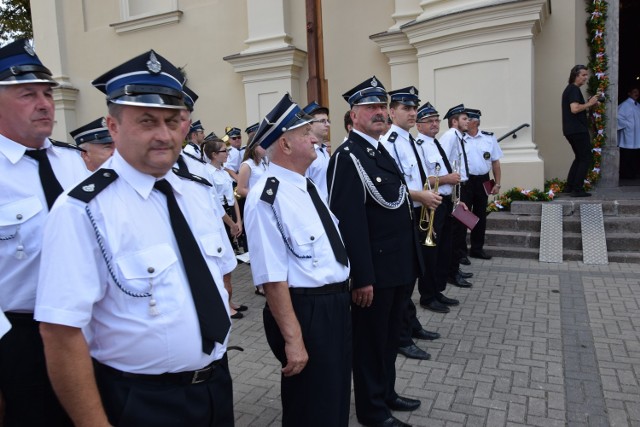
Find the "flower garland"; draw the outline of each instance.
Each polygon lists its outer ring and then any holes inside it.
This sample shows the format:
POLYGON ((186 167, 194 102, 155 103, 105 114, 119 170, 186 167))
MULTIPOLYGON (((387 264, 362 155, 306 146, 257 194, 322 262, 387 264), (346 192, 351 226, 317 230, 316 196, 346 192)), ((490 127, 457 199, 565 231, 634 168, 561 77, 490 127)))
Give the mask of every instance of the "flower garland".
MULTIPOLYGON (((604 0, 587 0, 587 10, 589 17, 586 23, 588 35, 587 41, 590 49, 589 67, 592 71, 587 88, 588 93, 606 96, 609 87, 608 60, 606 53, 605 36, 608 2, 604 0)), ((602 148, 606 143, 606 127, 607 121, 606 102, 596 104, 592 110, 591 121, 594 131, 594 136, 592 142, 592 150, 593 154, 592 167, 585 180, 585 188, 590 189, 600 178, 600 167, 602 148)))
MULTIPOLYGON (((609 85, 608 66, 605 43, 605 35, 608 4, 607 0, 586 0, 587 6, 586 10, 589 14, 586 24, 589 37, 587 40, 590 50, 589 62, 588 67, 593 71, 587 86, 588 93, 603 96, 607 93, 609 85)), ((554 199, 556 193, 563 191, 566 184, 565 180, 555 178, 545 182, 545 190, 541 191, 537 189, 529 190, 518 187, 513 188, 496 197, 487 207, 487 212, 508 211, 513 201, 550 201, 554 199)), ((602 148, 606 143, 606 129, 607 119, 605 102, 596 104, 592 110, 591 121, 594 131, 594 136, 592 142, 592 169, 588 172, 584 185, 585 189, 590 189, 600 178, 600 169, 602 148)))

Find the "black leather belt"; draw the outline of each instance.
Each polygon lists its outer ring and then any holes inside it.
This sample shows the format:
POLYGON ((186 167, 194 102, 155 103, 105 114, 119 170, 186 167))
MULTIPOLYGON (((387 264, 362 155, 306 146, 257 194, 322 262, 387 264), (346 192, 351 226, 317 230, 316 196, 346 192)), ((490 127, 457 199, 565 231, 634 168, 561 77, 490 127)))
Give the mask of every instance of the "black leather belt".
POLYGON ((469 179, 472 180, 480 180, 487 181, 489 178, 489 173, 485 173, 487 174, 477 175, 469 175, 469 179))
POLYGON ((34 313, 24 313, 10 312, 6 312, 4 313, 8 320, 12 321, 13 322, 33 322, 34 320, 34 313))
POLYGON ((290 293, 296 295, 324 295, 328 294, 348 292, 349 290, 349 280, 345 280, 347 281, 336 283, 328 284, 320 287, 308 288, 289 288, 290 293))
POLYGON ((216 367, 227 358, 226 353, 222 358, 213 362, 209 365, 199 370, 174 373, 152 374, 138 374, 121 371, 112 367, 100 363, 94 360, 95 367, 118 377, 136 379, 146 381, 168 383, 180 385, 198 384, 210 380, 212 377, 216 367))

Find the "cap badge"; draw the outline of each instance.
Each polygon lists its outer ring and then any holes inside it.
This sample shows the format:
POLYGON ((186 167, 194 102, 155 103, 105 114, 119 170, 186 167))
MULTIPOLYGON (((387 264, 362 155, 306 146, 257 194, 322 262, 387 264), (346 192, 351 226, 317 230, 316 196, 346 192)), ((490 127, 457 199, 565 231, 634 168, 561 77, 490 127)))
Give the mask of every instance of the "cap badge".
POLYGON ((412 87, 411 87, 409 92, 410 92, 411 95, 415 95, 415 89, 412 87))
POLYGON ((151 73, 156 74, 160 73, 162 67, 161 64, 156 57, 154 53, 155 52, 151 52, 149 59, 146 63, 148 69, 151 73))
POLYGON ((107 126, 106 119, 103 117, 101 121, 101 126, 106 128, 107 126))
POLYGON ((27 42, 25 40, 24 50, 31 56, 35 56, 35 51, 34 51, 32 46, 27 42))
POLYGON ((83 191, 90 193, 94 191, 95 191, 95 184, 91 183, 93 184, 86 185, 82 187, 83 191))
POLYGON ((375 77, 373 78, 372 78, 371 82, 371 86, 373 87, 377 87, 378 85, 378 83, 375 77))

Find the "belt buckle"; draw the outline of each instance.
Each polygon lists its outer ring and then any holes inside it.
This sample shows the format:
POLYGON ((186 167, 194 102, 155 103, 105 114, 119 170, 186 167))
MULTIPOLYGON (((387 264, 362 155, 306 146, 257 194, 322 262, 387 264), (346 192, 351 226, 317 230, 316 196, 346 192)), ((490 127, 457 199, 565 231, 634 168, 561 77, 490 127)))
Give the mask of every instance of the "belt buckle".
POLYGON ((211 377, 206 374, 209 374, 213 368, 212 366, 209 366, 195 371, 194 370, 193 375, 191 380, 191 384, 196 384, 201 383, 209 379, 211 377))

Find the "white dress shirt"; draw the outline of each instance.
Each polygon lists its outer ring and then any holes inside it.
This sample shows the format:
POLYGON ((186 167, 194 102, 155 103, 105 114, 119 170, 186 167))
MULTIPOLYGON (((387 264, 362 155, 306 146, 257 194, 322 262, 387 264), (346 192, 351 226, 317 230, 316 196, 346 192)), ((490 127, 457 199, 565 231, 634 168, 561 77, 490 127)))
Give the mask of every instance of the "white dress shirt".
MULTIPOLYGON (((25 155, 26 147, 5 137, 0 135, 0 294, 0 306, 4 311, 32 313, 34 308, 44 221, 48 213, 47 204, 38 171, 38 161, 25 155)), ((53 146, 47 138, 44 145, 53 170, 63 189, 68 189, 86 177, 88 173, 79 151, 68 148, 53 146)), ((69 257, 76 254, 68 254, 64 266, 69 267, 69 257)))
POLYGON ((328 201, 327 176, 326 177, 330 156, 324 144, 319 145, 314 143, 314 148, 316 152, 317 156, 306 171, 305 176, 311 178, 316 185, 320 195, 324 201, 328 201))
MULTIPOLYGON (((171 227, 165 195, 154 189, 155 177, 140 172, 127 163, 117 151, 103 167, 115 170, 119 177, 87 203, 63 195, 50 214, 45 227, 42 258, 35 313, 36 320, 84 329, 92 357, 102 363, 126 372, 151 374, 197 370, 224 356, 227 338, 224 345, 217 343, 211 355, 203 354, 198 318, 179 250, 171 227), (151 310, 151 298, 131 296, 151 292, 156 303, 155 310, 151 310), (109 273, 104 257, 108 259, 120 287, 109 273), (104 254, 96 236, 96 228, 103 241, 104 254), (92 225, 87 207, 95 220, 92 225)), ((179 177, 170 171, 164 178, 171 184, 178 203, 202 252, 228 313, 228 295, 223 285, 221 263, 227 251, 232 251, 221 220, 212 218, 213 203, 207 186, 179 177)))
MULTIPOLYGON (((337 261, 319 216, 307 191, 307 178, 271 162, 268 174, 264 175, 249 193, 245 205, 245 224, 251 257, 251 269, 255 286, 265 283, 287 281, 290 287, 319 287, 327 284, 345 281, 349 276, 350 269, 337 261), (270 204, 260 199, 268 179, 276 178, 279 182, 274 204, 275 215, 270 204), (279 231, 281 226, 284 237, 279 231)), ((335 216, 331 215, 337 230, 338 222, 335 216)))
POLYGON ((503 155, 502 151, 500 148, 494 135, 485 133, 478 129, 478 133, 474 136, 469 135, 465 135, 466 147, 469 166, 469 173, 472 175, 483 175, 489 173, 492 169, 492 162, 500 159, 503 155))
MULTIPOLYGON (((421 191, 425 188, 420 173, 419 158, 417 158, 411 144, 409 132, 393 124, 385 135, 381 137, 380 141, 396 162, 405 179, 408 189, 414 191, 421 191), (392 137, 395 133, 395 139, 392 143, 393 138, 392 137)), ((412 206, 417 207, 423 206, 421 203, 414 201, 412 206)), ((427 169, 423 171, 428 175, 427 169)))

